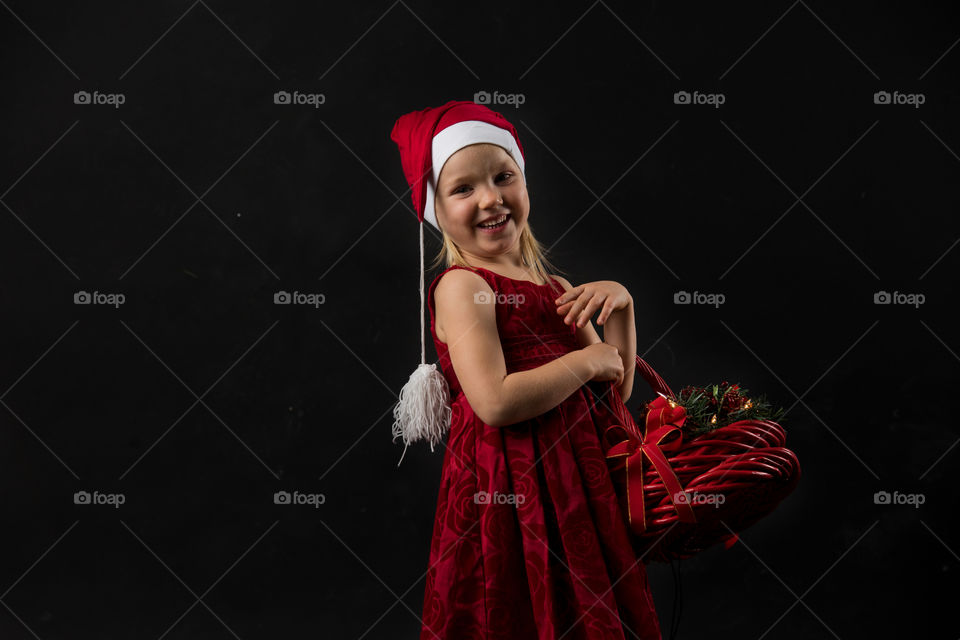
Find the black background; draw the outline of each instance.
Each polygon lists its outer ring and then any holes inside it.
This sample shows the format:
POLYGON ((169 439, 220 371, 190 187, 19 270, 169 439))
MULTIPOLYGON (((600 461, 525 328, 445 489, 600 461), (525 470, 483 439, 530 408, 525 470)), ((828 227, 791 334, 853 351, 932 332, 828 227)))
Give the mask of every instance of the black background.
MULTIPOLYGON (((397 467, 401 446, 389 437, 396 394, 419 361, 417 226, 390 129, 401 114, 485 91, 524 95, 522 106, 492 105, 516 125, 526 152, 532 227, 572 283, 611 278, 625 285, 636 300, 638 352, 674 387, 731 379, 792 409, 782 421, 804 470, 797 491, 730 550, 713 549, 683 563, 683 638, 828 638, 958 636, 951 606, 960 562, 949 479, 957 464, 956 388, 960 363, 955 304, 960 232, 958 219, 960 23, 942 6, 820 2, 678 5, 621 2, 452 4, 409 1, 375 3, 34 3, 4 0, 0 15, 3 93, 0 252, 2 305, 0 459, 4 516, 0 560, 1 638, 416 638, 442 455, 418 444, 397 467), (674 305, 679 290, 725 294, 721 308, 674 305), (279 490, 324 494, 321 508, 273 504, 279 490), (921 307, 873 304, 877 290, 925 294, 921 307), (322 106, 274 104, 273 93, 284 90, 324 94, 322 106), (325 294, 321 307, 273 304, 280 290, 325 294), (124 494, 122 507, 73 504, 76 491, 124 494), (124 94, 122 107, 74 104, 76 91, 124 94), (676 91, 724 94, 722 107, 674 104, 676 91), (75 305, 77 291, 125 294, 123 306, 75 305), (923 106, 874 104, 876 91, 924 94, 923 106), (923 506, 874 504, 876 491, 924 494, 923 506)), ((648 567, 666 636, 675 586, 668 564, 648 567)), ((428 261, 439 248, 436 230, 426 224, 428 261)), ((650 396, 639 376, 630 409, 650 396)))

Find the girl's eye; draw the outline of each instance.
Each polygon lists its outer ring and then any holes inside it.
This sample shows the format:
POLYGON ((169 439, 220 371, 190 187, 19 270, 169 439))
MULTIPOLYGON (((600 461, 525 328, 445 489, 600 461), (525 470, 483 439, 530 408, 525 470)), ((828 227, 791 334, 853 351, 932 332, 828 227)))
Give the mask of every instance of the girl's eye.
MULTIPOLYGON (((498 180, 501 181, 508 180, 513 177, 512 172, 505 172, 498 175, 498 180)), ((470 185, 462 185, 453 190, 452 194, 458 194, 463 193, 465 189, 470 189, 470 185)))

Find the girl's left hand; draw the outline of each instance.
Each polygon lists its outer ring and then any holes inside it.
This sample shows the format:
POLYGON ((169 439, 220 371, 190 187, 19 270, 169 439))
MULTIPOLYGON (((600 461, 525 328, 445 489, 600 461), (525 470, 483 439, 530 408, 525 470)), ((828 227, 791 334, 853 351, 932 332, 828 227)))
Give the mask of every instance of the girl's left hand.
POLYGON ((564 323, 571 324, 574 320, 579 327, 584 327, 596 311, 602 307, 597 323, 602 326, 607 318, 615 311, 625 308, 632 303, 632 298, 626 288, 614 281, 594 281, 572 288, 554 301, 558 306, 557 313, 565 314, 564 323))

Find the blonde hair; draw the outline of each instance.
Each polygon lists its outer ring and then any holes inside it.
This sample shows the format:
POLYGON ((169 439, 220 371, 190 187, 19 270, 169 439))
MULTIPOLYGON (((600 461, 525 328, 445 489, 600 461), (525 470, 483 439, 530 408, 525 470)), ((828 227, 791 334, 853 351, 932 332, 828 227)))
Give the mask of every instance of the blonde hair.
MULTIPOLYGON (((534 237, 528 218, 520 232, 519 242, 521 258, 529 273, 537 275, 544 283, 551 284, 550 275, 564 272, 550 263, 547 257, 547 251, 539 241, 534 237)), ((441 229, 443 239, 441 249, 429 268, 433 269, 444 263, 446 267, 456 265, 470 268, 474 266, 467 263, 453 239, 441 229)))

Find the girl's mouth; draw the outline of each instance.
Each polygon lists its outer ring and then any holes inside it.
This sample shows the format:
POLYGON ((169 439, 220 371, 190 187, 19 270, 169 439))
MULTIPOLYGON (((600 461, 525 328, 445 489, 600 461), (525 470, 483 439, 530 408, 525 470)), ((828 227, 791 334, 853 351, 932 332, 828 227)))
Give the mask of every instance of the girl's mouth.
POLYGON ((488 226, 477 225, 477 228, 483 232, 490 234, 494 234, 499 232, 504 229, 506 225, 510 218, 511 214, 505 214, 502 219, 499 223, 488 226))

